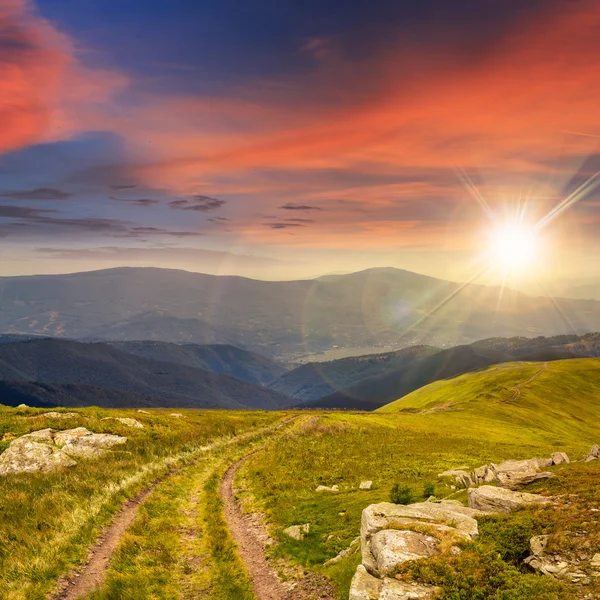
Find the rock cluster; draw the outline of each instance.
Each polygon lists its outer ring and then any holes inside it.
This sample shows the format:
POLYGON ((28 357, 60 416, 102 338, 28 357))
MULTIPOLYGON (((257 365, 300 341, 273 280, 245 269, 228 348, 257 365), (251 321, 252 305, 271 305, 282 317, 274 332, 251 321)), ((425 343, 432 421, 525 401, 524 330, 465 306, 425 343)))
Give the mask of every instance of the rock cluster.
POLYGON ((476 518, 488 514, 509 512, 520 506, 551 502, 551 498, 523 493, 493 486, 484 486, 469 490, 469 506, 465 507, 459 501, 449 500, 402 505, 387 503, 372 504, 363 510, 361 525, 361 543, 362 563, 357 570, 351 584, 350 600, 429 600, 437 597, 438 590, 431 586, 403 582, 394 577, 403 563, 447 553, 461 553, 457 543, 473 540, 478 537, 478 524, 476 518))
POLYGON ((591 579, 586 572, 591 568, 597 570, 593 574, 594 578, 600 576, 600 572, 597 569, 600 568, 600 554, 594 555, 590 561, 588 557, 583 557, 573 560, 557 554, 547 554, 546 550, 548 545, 549 536, 545 535, 531 537, 530 544, 531 555, 525 559, 524 563, 532 570, 558 579, 569 581, 576 584, 590 585, 591 579))
POLYGON ((476 485, 494 483, 499 486, 510 489, 514 489, 540 479, 552 477, 553 473, 541 471, 542 469, 553 465, 570 463, 569 458, 564 452, 554 452, 550 458, 536 458, 525 460, 508 460, 499 464, 491 463, 477 468, 472 471, 467 470, 468 466, 439 473, 438 477, 451 479, 456 485, 466 488, 476 485))
POLYGON ((20 473, 47 472, 66 467, 71 467, 77 464, 73 459, 77 457, 88 458, 96 458, 102 455, 106 449, 127 442, 127 438, 115 435, 94 433, 82 427, 61 431, 50 429, 44 429, 27 434, 13 440, 10 445, 0 456, 0 475, 20 473))
POLYGON ((458 550, 454 543, 475 539, 479 533, 475 517, 485 513, 464 506, 458 501, 447 500, 438 502, 425 502, 408 505, 381 503, 368 506, 363 512, 361 526, 361 544, 362 562, 353 578, 350 595, 350 600, 414 600, 435 598, 437 588, 399 581, 393 577, 400 566, 407 562, 439 555, 443 548, 458 550))

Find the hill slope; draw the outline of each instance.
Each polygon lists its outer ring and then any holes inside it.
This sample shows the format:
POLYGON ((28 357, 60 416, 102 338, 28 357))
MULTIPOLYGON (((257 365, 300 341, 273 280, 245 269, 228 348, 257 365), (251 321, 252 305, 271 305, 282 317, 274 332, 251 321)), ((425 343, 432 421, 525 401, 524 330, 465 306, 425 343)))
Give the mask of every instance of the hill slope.
POLYGON ((588 431, 586 422, 596 422, 600 405, 600 359, 591 358, 544 363, 508 363, 494 366, 479 372, 466 374, 455 378, 436 382, 419 389, 406 396, 379 409, 381 413, 423 412, 442 413, 449 418, 455 413, 468 421, 470 415, 484 416, 496 422, 498 427, 504 422, 529 428, 539 427, 541 431, 549 431, 549 422, 553 423, 554 430, 588 431))
POLYGON ((301 403, 315 400, 357 384, 362 381, 397 370, 420 358, 437 353, 440 349, 429 346, 411 346, 404 349, 392 352, 352 357, 326 362, 307 363, 285 374, 271 384, 271 388, 292 397, 301 403))
POLYGON ((400 347, 417 343, 437 346, 463 344, 487 337, 522 335, 549 335, 600 330, 600 302, 568 299, 553 300, 516 293, 501 296, 498 288, 468 285, 454 298, 461 285, 397 269, 371 269, 356 273, 302 281, 270 282, 151 268, 118 268, 100 271, 65 275, 0 278, 0 331, 76 338, 121 339, 160 339, 164 341, 198 343, 229 343, 289 359, 338 346, 346 348, 393 346, 400 347))
POLYGON ((284 375, 287 371, 282 365, 271 359, 258 353, 247 351, 231 345, 221 344, 200 345, 196 344, 177 344, 155 341, 132 341, 130 342, 107 342, 112 346, 118 349, 141 357, 170 362, 211 371, 217 373, 231 375, 261 385, 265 385, 284 375))
MULTIPOLYGON (((417 352, 412 358, 406 356, 404 362, 396 364, 392 361, 382 363, 380 373, 365 368, 358 372, 364 376, 344 385, 341 377, 336 380, 342 385, 324 397, 314 400, 304 401, 300 398, 302 406, 313 408, 330 408, 371 410, 400 397, 431 382, 469 372, 494 364, 512 361, 516 359, 532 361, 551 361, 600 355, 600 334, 587 334, 583 336, 570 335, 547 338, 491 338, 468 345, 442 350, 430 348, 421 353, 417 352)), ((330 381, 334 380, 333 374, 339 370, 343 373, 344 369, 337 365, 343 361, 331 361, 319 366, 328 376, 330 381)), ((297 368, 281 379, 297 379, 301 374, 297 368)), ((282 386, 275 388, 297 398, 295 390, 282 386)), ((298 390, 305 390, 297 381, 298 390)))
MULTIPOLYGON (((158 361, 133 355, 101 343, 89 344, 53 339, 0 344, 0 380, 60 384, 72 384, 110 388, 141 396, 160 398, 162 403, 155 405, 207 408, 254 408, 273 409, 289 402, 288 398, 272 390, 266 389, 240 379, 174 363, 158 361)), ((127 406, 126 396, 118 406, 127 406)))

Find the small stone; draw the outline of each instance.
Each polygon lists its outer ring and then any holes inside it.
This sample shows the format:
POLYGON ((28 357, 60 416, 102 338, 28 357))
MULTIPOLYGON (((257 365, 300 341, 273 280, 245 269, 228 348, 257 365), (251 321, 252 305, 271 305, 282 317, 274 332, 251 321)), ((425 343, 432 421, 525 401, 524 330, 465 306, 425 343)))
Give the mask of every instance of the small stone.
POLYGON ((310 524, 306 524, 298 525, 291 526, 283 530, 283 533, 289 537, 297 541, 303 541, 306 535, 310 533, 310 524))
POLYGON ((132 418, 118 417, 107 417, 100 420, 105 421, 112 420, 117 421, 126 426, 136 428, 143 429, 144 425, 137 420, 132 418))
POLYGON ((34 416, 30 418, 41 418, 60 419, 64 419, 75 418, 79 416, 77 413, 71 412, 62 412, 50 411, 52 412, 43 413, 38 415, 34 415, 34 416))
POLYGON ((140 409, 138 409, 137 412, 141 414, 143 414, 150 415, 151 413, 147 411, 140 409))
POLYGON ((551 455, 553 465, 565 464, 569 464, 570 462, 569 458, 566 453, 562 452, 556 452, 551 455))
POLYGON ((600 568, 600 553, 598 553, 594 555, 590 562, 590 565, 595 568, 600 568))
POLYGON ((321 485, 319 485, 315 490, 315 492, 339 492, 339 487, 338 485, 334 485, 330 487, 321 485))
POLYGON ((169 416, 177 418, 182 418, 183 416, 183 414, 181 413, 170 413, 169 416))
POLYGON ((359 485, 359 489, 362 490, 367 490, 367 491, 372 489, 373 483, 373 482, 369 480, 367 481, 362 481, 359 485))
POLYGON ((533 555, 539 556, 543 554, 546 548, 548 543, 549 537, 548 535, 538 535, 540 536, 535 536, 530 539, 530 550, 533 555))

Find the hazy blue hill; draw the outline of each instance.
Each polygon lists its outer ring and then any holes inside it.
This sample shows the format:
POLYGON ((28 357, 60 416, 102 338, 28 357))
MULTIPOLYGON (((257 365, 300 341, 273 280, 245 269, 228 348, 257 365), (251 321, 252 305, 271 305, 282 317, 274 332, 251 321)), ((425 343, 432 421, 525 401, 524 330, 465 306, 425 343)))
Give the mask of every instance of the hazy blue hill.
MULTIPOLYGON (((164 362, 133 355, 103 343, 92 344, 53 339, 43 339, 20 342, 0 344, 0 380, 60 384, 72 384, 110 388, 137 395, 161 398, 160 405, 214 408, 250 408, 273 409, 289 403, 289 399, 275 391, 264 388, 238 378, 170 362, 164 362)), ((127 405, 125 397, 121 406, 127 405)))
POLYGON ((110 345, 123 351, 150 359, 173 362, 218 373, 230 375, 261 385, 269 384, 286 373, 287 369, 277 362, 258 353, 247 351, 231 345, 217 344, 206 345, 190 344, 178 344, 156 341, 132 341, 130 342, 109 342, 110 345))

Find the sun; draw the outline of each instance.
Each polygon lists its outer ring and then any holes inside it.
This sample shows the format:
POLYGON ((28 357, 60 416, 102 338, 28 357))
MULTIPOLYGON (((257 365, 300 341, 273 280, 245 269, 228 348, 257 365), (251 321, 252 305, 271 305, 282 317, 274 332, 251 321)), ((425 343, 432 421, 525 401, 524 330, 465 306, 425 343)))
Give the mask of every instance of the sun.
POLYGON ((536 232, 534 228, 520 223, 507 223, 496 228, 491 235, 490 249, 493 261, 506 272, 517 273, 522 273, 530 269, 538 254, 538 241, 536 232))

